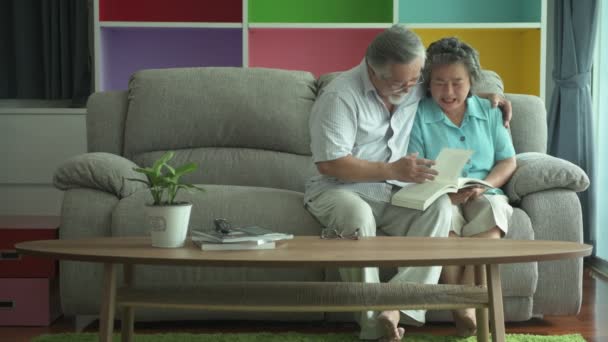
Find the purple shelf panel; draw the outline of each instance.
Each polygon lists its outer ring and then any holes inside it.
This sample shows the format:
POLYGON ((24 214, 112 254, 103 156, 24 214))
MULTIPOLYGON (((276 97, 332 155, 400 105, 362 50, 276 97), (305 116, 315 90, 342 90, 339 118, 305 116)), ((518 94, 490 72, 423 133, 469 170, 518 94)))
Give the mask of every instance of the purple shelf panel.
POLYGON ((103 28, 101 32, 101 90, 122 90, 127 89, 130 76, 136 71, 143 69, 158 68, 211 66, 242 66, 242 29, 222 28, 114 28, 103 28))

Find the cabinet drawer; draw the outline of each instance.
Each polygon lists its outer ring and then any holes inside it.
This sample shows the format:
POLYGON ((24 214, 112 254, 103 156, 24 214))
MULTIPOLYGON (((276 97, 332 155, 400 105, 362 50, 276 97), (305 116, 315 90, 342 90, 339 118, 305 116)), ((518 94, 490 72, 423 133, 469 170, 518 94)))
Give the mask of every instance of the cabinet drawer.
POLYGON ((22 279, 14 278, 5 278, 0 280, 0 326, 46 326, 51 324, 53 320, 59 316, 60 312, 59 298, 58 293, 57 278, 50 279, 42 278, 28 278, 22 279))
POLYGON ((42 240, 57 239, 59 221, 57 217, 18 217, 2 216, 0 219, 0 278, 47 278, 54 277, 57 273, 57 262, 51 259, 17 254, 14 245, 20 242, 36 240, 42 240))

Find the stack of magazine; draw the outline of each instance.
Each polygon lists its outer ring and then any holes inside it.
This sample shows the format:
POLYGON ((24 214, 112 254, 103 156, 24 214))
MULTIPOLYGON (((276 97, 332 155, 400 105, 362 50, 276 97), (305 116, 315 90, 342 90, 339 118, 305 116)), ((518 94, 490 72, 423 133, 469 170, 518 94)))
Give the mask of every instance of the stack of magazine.
POLYGON ((276 242, 293 238, 293 234, 288 234, 275 232, 268 229, 257 226, 245 226, 241 227, 231 228, 228 233, 224 233, 212 230, 191 230, 192 241, 204 251, 219 250, 244 250, 273 249, 276 247, 276 242))

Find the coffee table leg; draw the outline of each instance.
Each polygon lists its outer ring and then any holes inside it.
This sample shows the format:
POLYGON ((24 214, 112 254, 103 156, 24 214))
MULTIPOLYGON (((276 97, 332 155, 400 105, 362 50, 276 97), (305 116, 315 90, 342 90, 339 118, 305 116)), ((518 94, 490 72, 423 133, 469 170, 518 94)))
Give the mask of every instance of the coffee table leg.
POLYGON ((504 314, 502 292, 500 276, 498 264, 486 265, 487 272, 488 286, 489 300, 490 322, 492 329, 492 338, 494 342, 505 342, 505 333, 504 314))
MULTIPOLYGON (((134 323, 134 311, 133 307, 128 306, 124 306, 123 308, 121 326, 122 333, 121 342, 131 342, 133 339, 134 331, 133 327, 134 323)), ((134 273, 134 266, 131 264, 123 264, 123 272, 124 284, 126 288, 133 286, 134 278, 133 271, 134 273)))
MULTIPOLYGON (((477 342, 487 342, 489 338, 489 331, 488 312, 488 308, 480 308, 476 310, 477 334, 477 342)), ((485 265, 475 265, 475 284, 479 286, 487 287, 486 274, 485 269, 485 265)))
POLYGON ((112 342, 113 338, 112 337, 114 325, 115 300, 116 298, 116 285, 117 265, 112 263, 105 263, 104 266, 102 297, 102 299, 100 311, 99 342, 112 342))

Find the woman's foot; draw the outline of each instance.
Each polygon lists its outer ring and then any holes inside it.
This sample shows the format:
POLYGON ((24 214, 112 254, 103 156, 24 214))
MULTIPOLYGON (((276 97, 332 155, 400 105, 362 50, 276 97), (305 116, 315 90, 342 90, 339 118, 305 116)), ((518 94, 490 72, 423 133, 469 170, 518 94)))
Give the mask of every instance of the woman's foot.
POLYGON ((453 310, 452 313, 454 321, 457 331, 458 335, 462 337, 467 337, 472 336, 476 334, 476 318, 474 309, 463 309, 459 310, 453 310))
POLYGON ((378 340, 384 342, 396 342, 401 341, 404 335, 404 328, 398 326, 400 318, 400 312, 396 310, 392 311, 385 311, 381 312, 377 318, 378 322, 384 331, 384 337, 378 340))

